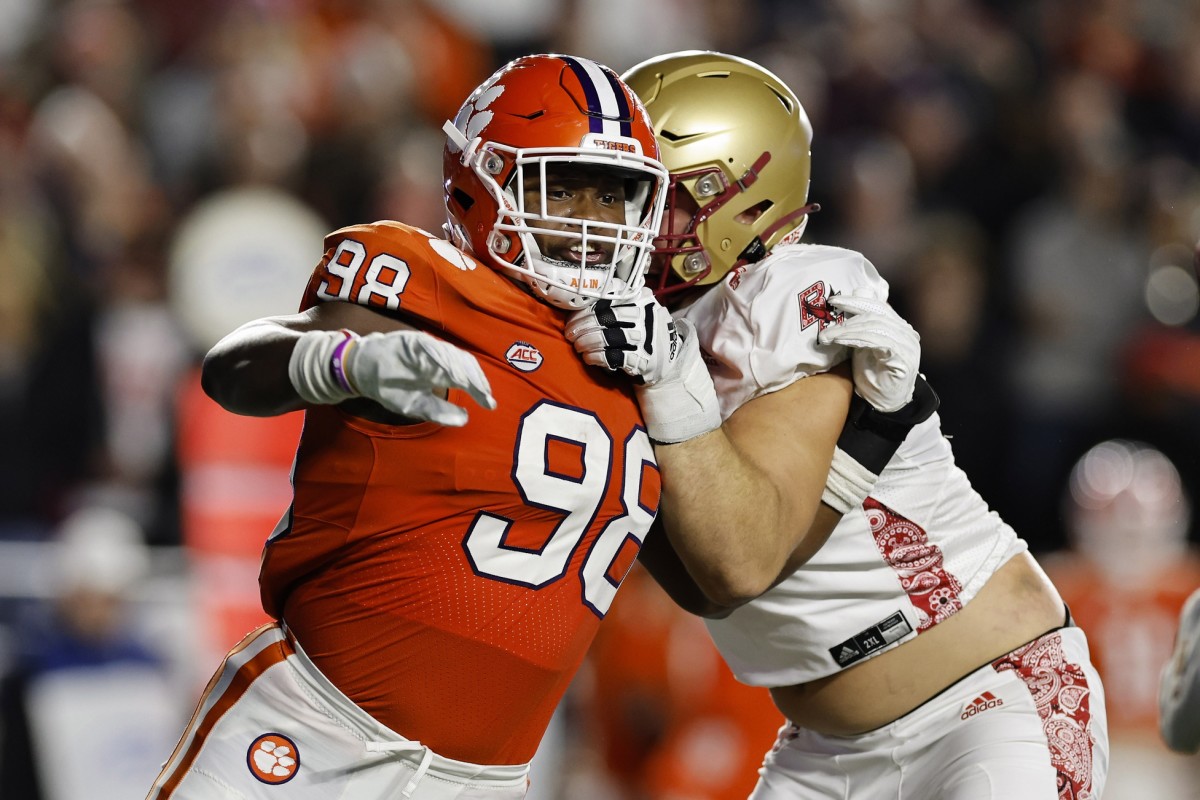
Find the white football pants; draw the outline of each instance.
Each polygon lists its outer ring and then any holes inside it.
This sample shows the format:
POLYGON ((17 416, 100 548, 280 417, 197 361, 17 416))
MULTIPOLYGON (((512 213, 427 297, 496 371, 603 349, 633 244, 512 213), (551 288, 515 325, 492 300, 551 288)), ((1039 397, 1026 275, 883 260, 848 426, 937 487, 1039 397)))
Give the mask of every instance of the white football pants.
POLYGON ((922 800, 1095 800, 1101 796, 1108 768, 1108 742, 1104 694, 1100 679, 1090 662, 1086 637, 1078 627, 1066 627, 1046 634, 967 676, 908 714, 880 729, 849 737, 823 735, 791 725, 783 726, 773 751, 767 755, 751 800, 875 799, 922 800))
POLYGON ((203 694, 193 718, 148 795, 147 800, 397 800, 519 800, 526 795, 528 766, 483 766, 446 759, 388 729, 349 700, 324 677, 277 623, 256 629, 229 653, 203 694))

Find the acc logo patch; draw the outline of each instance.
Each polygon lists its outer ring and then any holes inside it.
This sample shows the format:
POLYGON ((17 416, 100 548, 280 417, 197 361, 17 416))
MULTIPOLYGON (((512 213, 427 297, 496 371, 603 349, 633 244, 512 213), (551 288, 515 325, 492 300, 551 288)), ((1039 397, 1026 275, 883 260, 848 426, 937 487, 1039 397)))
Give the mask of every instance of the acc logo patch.
POLYGON ((274 785, 283 784, 295 777, 300 767, 300 759, 297 747, 291 739, 279 733, 267 733, 259 736, 251 744, 247 752, 247 762, 249 770, 255 778, 264 783, 274 785))
POLYGON ((536 370, 542 365, 544 358, 538 349, 531 344, 519 341, 511 345, 507 352, 505 357, 509 364, 518 370, 524 372, 532 372, 536 370))

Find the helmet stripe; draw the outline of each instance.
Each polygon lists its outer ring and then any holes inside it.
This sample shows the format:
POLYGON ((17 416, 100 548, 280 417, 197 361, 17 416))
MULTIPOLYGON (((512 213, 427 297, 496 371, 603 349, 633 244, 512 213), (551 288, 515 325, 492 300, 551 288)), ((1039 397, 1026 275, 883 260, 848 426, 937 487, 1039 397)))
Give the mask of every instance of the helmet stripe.
POLYGON ((579 81, 587 101, 591 132, 611 136, 631 136, 631 131, 629 105, 624 93, 611 75, 598 64, 586 59, 564 56, 561 59, 568 64, 579 81))
POLYGON ((602 70, 617 102, 617 115, 620 121, 620 132, 622 136, 632 137, 632 115, 626 91, 614 73, 607 69, 602 70))

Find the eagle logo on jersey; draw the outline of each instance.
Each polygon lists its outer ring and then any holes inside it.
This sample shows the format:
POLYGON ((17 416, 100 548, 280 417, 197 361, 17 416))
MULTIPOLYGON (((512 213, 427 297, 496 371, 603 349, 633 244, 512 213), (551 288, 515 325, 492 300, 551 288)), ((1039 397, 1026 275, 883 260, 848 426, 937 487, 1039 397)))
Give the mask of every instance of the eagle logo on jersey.
POLYGON ((840 294, 835 290, 827 290, 824 281, 819 281, 798 294, 801 327, 802 331, 814 324, 818 325, 818 332, 822 331, 829 325, 841 324, 844 320, 844 314, 831 309, 827 304, 827 298, 840 294))
POLYGON ((530 343, 519 341, 513 343, 506 353, 505 357, 509 364, 518 370, 524 372, 532 372, 536 370, 542 365, 544 358, 540 351, 530 343))
POLYGON ((279 733, 267 733, 259 736, 252 742, 247 752, 247 764, 252 775, 261 782, 272 785, 278 785, 288 782, 297 774, 300 767, 300 759, 297 747, 291 739, 279 733))

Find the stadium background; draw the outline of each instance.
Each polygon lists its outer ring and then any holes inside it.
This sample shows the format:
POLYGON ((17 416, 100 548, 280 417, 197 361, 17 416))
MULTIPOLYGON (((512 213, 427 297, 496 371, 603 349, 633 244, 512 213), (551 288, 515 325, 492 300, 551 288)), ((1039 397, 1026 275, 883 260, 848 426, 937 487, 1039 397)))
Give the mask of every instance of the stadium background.
MULTIPOLYGON (((1200 479, 1200 299, 1192 257, 1200 232, 1200 9, 1197 0, 755 0, 222 0, 2 0, 0 29, 0 674, 5 674, 0 799, 75 797, 126 797, 168 753, 195 696, 227 646, 256 621, 255 554, 287 502, 287 469, 300 415, 265 421, 233 418, 208 403, 196 386, 197 361, 214 339, 249 317, 292 311, 328 229, 388 217, 436 230, 441 223, 440 125, 484 76, 516 54, 559 51, 591 57, 622 71, 648 56, 681 48, 712 48, 757 59, 795 88, 814 124, 812 199, 822 204, 805 238, 862 250, 891 284, 893 303, 923 335, 923 369, 941 394, 943 426, 980 493, 1022 534, 1096 621, 1085 620, 1109 689, 1116 757, 1109 797, 1198 797, 1198 760, 1165 754, 1153 735, 1153 690, 1182 596, 1199 582, 1196 518, 1179 514, 1200 479), (1180 471, 1182 492, 1164 538, 1152 538, 1142 498, 1081 514, 1067 477, 1087 448, 1113 438, 1143 440, 1164 453, 1180 471), (113 640, 110 662, 68 671, 55 626, 75 622, 113 640), (1146 563, 1107 570, 1090 562, 1091 528, 1118 529, 1117 552, 1148 541, 1146 563), (30 651, 41 653, 40 681, 27 681, 30 651), (128 604, 97 612, 114 595, 128 604)), ((635 572, 547 739, 532 797, 692 799, 742 797, 779 720, 762 694, 735 685, 713 654, 698 622, 681 615, 635 572)))

